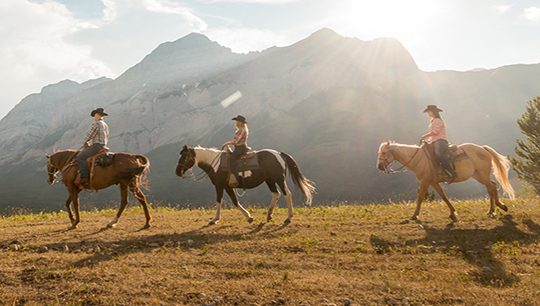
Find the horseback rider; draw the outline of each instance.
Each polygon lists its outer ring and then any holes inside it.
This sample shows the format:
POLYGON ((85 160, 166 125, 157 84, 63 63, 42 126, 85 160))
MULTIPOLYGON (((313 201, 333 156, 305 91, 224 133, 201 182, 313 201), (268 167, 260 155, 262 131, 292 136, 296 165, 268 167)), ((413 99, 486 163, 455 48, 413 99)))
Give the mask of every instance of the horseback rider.
POLYGON ((456 172, 450 160, 448 149, 449 144, 447 138, 445 123, 439 114, 444 110, 438 108, 436 105, 428 105, 424 111, 430 118, 429 131, 421 137, 421 141, 424 141, 429 144, 433 144, 436 157, 440 162, 444 170, 448 176, 448 182, 450 183, 454 181, 456 177, 456 172))
POLYGON ((108 126, 103 119, 104 116, 108 116, 108 114, 104 112, 104 108, 97 108, 91 112, 91 117, 93 117, 94 121, 84 140, 83 148, 76 157, 76 160, 80 170, 81 185, 87 184, 89 180, 89 171, 87 161, 88 158, 96 154, 107 146, 109 135, 109 130, 108 126))
POLYGON ((230 168, 232 173, 236 179, 236 183, 232 183, 230 187, 235 187, 239 186, 240 181, 240 177, 237 170, 237 160, 242 156, 248 152, 249 148, 247 145, 249 135, 249 131, 246 118, 241 115, 239 115, 231 119, 236 122, 235 123, 236 130, 234 134, 234 138, 228 142, 224 143, 223 147, 230 145, 234 145, 234 149, 230 157, 230 168))

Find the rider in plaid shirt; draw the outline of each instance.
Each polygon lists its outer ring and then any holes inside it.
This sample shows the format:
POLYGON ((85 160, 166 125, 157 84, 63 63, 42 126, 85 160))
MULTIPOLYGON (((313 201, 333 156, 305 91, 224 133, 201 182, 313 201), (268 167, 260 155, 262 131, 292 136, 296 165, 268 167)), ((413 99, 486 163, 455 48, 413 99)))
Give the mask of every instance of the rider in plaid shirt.
POLYGON ((87 162, 87 158, 96 154, 107 145, 108 141, 109 133, 108 125, 104 122, 103 117, 108 115, 103 108, 98 108, 90 113, 95 120, 84 139, 84 149, 75 157, 80 170, 81 178, 81 184, 85 184, 88 183, 89 177, 89 171, 87 162))

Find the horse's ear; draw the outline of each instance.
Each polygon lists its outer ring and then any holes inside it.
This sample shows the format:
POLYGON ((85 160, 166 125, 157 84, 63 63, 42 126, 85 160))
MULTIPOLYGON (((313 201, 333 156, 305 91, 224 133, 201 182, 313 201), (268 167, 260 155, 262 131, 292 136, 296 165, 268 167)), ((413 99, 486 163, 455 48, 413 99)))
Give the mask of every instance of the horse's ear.
POLYGON ((49 159, 50 159, 50 155, 48 154, 46 154, 46 158, 49 159))
POLYGON ((186 146, 185 144, 183 147, 183 150, 187 150, 188 148, 187 144, 186 146))

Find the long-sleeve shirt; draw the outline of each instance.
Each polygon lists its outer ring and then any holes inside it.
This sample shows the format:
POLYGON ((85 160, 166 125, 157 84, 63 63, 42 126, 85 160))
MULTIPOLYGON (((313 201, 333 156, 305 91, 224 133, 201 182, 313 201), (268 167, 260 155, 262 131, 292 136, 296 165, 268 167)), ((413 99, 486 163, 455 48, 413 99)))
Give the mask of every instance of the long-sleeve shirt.
POLYGON ((429 132, 432 134, 426 140, 428 143, 432 143, 438 140, 442 139, 447 140, 446 127, 444 121, 440 118, 434 118, 430 120, 429 128, 429 132))
POLYGON ((84 142, 91 142, 91 144, 97 143, 105 145, 107 145, 109 136, 109 129, 107 124, 101 119, 102 120, 95 121, 92 125, 85 138, 84 137, 84 142))
POLYGON ((236 130, 234 137, 235 143, 234 145, 237 146, 243 145, 247 145, 248 135, 249 137, 249 131, 245 128, 240 128, 236 130))

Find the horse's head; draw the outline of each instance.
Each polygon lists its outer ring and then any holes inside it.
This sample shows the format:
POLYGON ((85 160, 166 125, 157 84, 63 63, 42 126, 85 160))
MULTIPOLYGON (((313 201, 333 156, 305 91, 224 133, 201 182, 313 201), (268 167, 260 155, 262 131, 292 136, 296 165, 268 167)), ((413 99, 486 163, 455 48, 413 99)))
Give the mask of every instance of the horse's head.
POLYGON ((59 170, 53 163, 50 156, 47 154, 46 153, 47 165, 48 179, 48 183, 52 185, 56 180, 56 175, 59 170))
POLYGON ((392 142, 389 141, 381 143, 381 144, 378 151, 377 168, 382 171, 387 172, 389 171, 389 167, 391 163, 395 160, 391 147, 391 143, 392 142))
POLYGON ((189 147, 185 144, 180 152, 180 155, 178 163, 176 169, 176 175, 182 177, 184 173, 190 169, 195 165, 195 161, 196 153, 194 149, 189 147))

